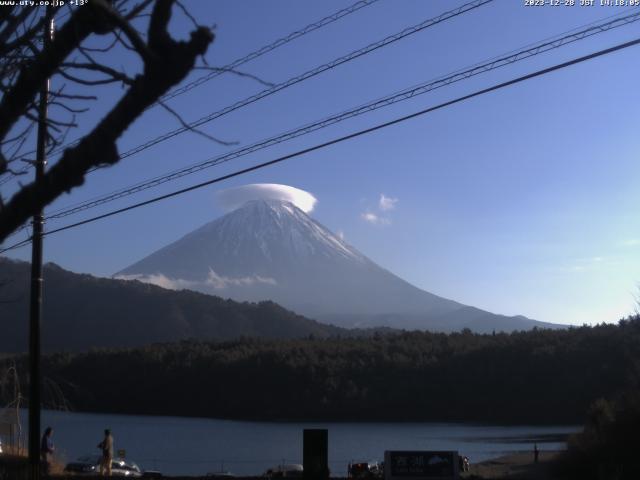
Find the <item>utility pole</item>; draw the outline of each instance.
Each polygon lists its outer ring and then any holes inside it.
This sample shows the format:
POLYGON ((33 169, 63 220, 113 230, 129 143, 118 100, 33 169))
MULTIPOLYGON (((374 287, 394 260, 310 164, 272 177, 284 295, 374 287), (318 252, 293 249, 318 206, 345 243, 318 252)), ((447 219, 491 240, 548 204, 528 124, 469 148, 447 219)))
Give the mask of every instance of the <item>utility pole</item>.
MULTIPOLYGON (((29 368, 30 374, 29 395, 29 467, 31 480, 40 480, 40 440, 41 374, 41 348, 40 333, 43 277, 42 270, 42 256, 43 212, 41 208, 33 217, 32 251, 31 274, 29 348, 29 368)), ((45 79, 40 89, 38 111, 38 123, 35 174, 36 185, 40 185, 44 176, 46 161, 47 119, 49 87, 49 79, 45 79)), ((54 22, 53 17, 53 10, 49 5, 46 9, 43 37, 43 52, 48 49, 53 37, 54 22)))

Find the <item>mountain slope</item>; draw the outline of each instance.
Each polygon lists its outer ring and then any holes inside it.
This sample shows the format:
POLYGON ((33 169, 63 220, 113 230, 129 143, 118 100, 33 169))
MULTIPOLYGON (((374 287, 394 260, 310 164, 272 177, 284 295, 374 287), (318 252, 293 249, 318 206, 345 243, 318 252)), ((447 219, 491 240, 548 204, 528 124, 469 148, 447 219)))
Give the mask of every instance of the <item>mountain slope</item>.
POLYGON ((431 329, 444 331, 457 330, 467 327, 479 332, 522 329, 538 326, 552 326, 521 317, 506 317, 479 310, 419 289, 379 266, 289 202, 276 200, 255 200, 246 203, 240 208, 200 228, 117 273, 121 278, 135 278, 176 288, 186 287, 234 299, 255 301, 269 299, 307 316, 346 327, 358 326, 431 329))
MULTIPOLYGON (((212 339, 223 340, 247 336, 267 338, 299 338, 311 335, 322 337, 338 334, 343 330, 304 318, 271 302, 257 304, 239 303, 191 291, 172 291, 145 283, 101 278, 69 272, 53 264, 47 264, 44 269, 44 282, 42 334, 44 351, 78 351, 96 347, 127 347, 185 339, 212 339)), ((0 352, 18 352, 27 350, 28 334, 29 264, 0 257, 0 332, 0 352)))

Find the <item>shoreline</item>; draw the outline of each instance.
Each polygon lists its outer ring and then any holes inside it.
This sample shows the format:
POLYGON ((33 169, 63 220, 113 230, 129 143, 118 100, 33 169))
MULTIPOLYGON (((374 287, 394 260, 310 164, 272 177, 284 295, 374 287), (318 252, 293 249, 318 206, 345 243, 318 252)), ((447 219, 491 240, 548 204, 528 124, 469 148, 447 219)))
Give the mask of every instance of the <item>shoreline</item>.
MULTIPOLYGON (((481 420, 461 420, 437 418, 433 420, 416 418, 408 420, 404 419, 395 420, 384 417, 365 419, 367 418, 347 419, 340 417, 325 417, 285 418, 240 416, 236 417, 190 415, 186 413, 182 415, 177 414, 101 411, 90 409, 54 409, 42 408, 42 412, 57 414, 74 414, 98 416, 110 416, 156 418, 188 420, 219 421, 245 423, 278 424, 338 424, 345 425, 374 424, 389 425, 396 424, 405 425, 426 424, 436 426, 456 425, 474 427, 556 428, 578 430, 582 428, 582 424, 578 422, 563 422, 559 423, 547 422, 515 421, 511 422, 499 421, 493 422, 489 419, 481 420)), ((19 409, 26 416, 29 410, 23 407, 19 409)))
MULTIPOLYGON (((551 480, 551 468, 553 460, 557 458, 561 451, 540 451, 539 462, 534 464, 533 452, 523 452, 502 456, 477 463, 471 464, 468 472, 461 473, 460 478, 465 479, 500 480, 551 480)), ((26 463, 26 458, 14 455, 1 455, 0 460, 0 472, 16 474, 21 469, 19 465, 26 463)), ((62 465, 56 465, 52 473, 52 478, 66 479, 75 477, 62 473, 62 465)), ((213 478, 210 476, 190 476, 178 475, 162 477, 176 480, 181 479, 198 479, 213 478)), ((237 476, 235 480, 255 479, 264 478, 257 476, 237 476)), ((341 480, 345 477, 331 477, 332 480, 341 480)))
POLYGON ((487 460, 471 465, 468 472, 461 473, 461 478, 496 479, 511 479, 548 480, 552 478, 550 472, 553 461, 560 455, 561 451, 540 451, 538 463, 534 463, 533 451, 529 451, 507 455, 487 460))

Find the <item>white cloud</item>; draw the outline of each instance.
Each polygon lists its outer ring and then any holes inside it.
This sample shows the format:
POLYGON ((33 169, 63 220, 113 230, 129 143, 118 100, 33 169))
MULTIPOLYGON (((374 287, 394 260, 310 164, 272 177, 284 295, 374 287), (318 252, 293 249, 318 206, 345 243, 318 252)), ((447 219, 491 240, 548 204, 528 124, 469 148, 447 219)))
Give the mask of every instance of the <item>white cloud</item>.
POLYGON ((336 234, 340 240, 344 241, 345 237, 345 235, 343 231, 342 230, 338 230, 336 233, 336 234))
POLYGON ((592 257, 579 258, 575 260, 575 261, 580 264, 592 265, 597 264, 603 262, 604 258, 600 256, 594 256, 592 257))
POLYGON ((304 212, 309 213, 313 210, 318 200, 311 193, 291 186, 278 184, 251 184, 228 189, 217 192, 216 199, 225 211, 231 211, 240 207, 247 202, 253 200, 281 200, 290 202, 304 212))
POLYGON ((367 222, 373 225, 389 225, 390 221, 388 218, 380 216, 374 213, 370 212, 365 212, 361 214, 361 218, 367 222))
POLYGON ((380 195, 379 204, 379 209, 384 212, 389 211, 395 209, 397 202, 398 204, 398 199, 393 197, 389 197, 385 196, 383 193, 380 195))
POLYGON ((574 262, 562 269, 574 272, 581 272, 594 271, 619 267, 621 263, 619 259, 609 257, 594 256, 592 257, 577 258, 572 261, 574 262))
POLYGON ((204 284, 212 287, 217 290, 226 288, 230 286, 248 286, 256 284, 262 284, 277 285, 276 280, 270 277, 264 277, 257 275, 253 275, 241 277, 227 277, 218 275, 214 270, 210 268, 208 277, 204 284))
POLYGON ((141 282, 156 285, 163 288, 172 290, 195 289, 199 284, 199 282, 192 281, 181 279, 173 279, 161 274, 153 274, 149 275, 139 274, 132 274, 130 275, 118 275, 113 278, 124 280, 137 280, 141 282))
POLYGON ((395 209, 398 202, 397 198, 387 196, 381 192, 377 207, 380 213, 374 213, 371 208, 367 210, 360 215, 363 220, 370 224, 380 226, 391 225, 391 219, 387 213, 395 209))
POLYGON ((620 244, 621 246, 626 247, 633 247, 640 246, 640 239, 627 239, 629 240, 622 241, 620 244))
POLYGON ((203 291, 204 290, 220 290, 234 286, 250 286, 256 284, 262 284, 277 285, 277 281, 270 277, 263 277, 256 274, 242 277, 230 277, 217 274, 214 270, 210 268, 208 276, 206 280, 201 282, 182 279, 174 279, 161 274, 156 274, 146 275, 142 274, 124 275, 119 275, 115 277, 116 279, 129 280, 137 280, 146 283, 153 284, 166 289, 175 290, 180 290, 187 289, 203 291))

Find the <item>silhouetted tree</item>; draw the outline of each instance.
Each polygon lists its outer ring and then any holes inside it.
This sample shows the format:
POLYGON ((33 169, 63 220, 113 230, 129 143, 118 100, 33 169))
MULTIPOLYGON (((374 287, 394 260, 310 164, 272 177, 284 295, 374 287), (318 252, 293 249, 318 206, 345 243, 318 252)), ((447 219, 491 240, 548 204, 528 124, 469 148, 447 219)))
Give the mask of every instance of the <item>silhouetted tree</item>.
MULTIPOLYGON (((409 332, 382 334, 359 337, 271 340, 245 338, 224 343, 187 341, 152 345, 134 349, 107 349, 77 354, 56 354, 44 358, 44 370, 61 388, 72 407, 83 411, 268 419, 476 421, 507 423, 574 424, 589 421, 590 438, 608 438, 613 419, 624 418, 617 403, 599 402, 588 408, 598 398, 614 399, 637 391, 633 373, 640 356, 640 318, 631 318, 621 324, 553 330, 493 334, 409 332)), ((635 405, 630 399, 624 405, 635 405)))
MULTIPOLYGON (((84 5, 69 8, 69 17, 64 20, 49 45, 42 41, 46 20, 44 7, 0 6, 0 176, 21 173, 21 167, 31 159, 25 158, 25 149, 32 148, 26 141, 32 137, 37 120, 38 93, 46 78, 61 78, 84 89, 111 83, 120 83, 125 89, 124 93, 98 122, 79 140, 64 150, 59 160, 46 172, 44 180, 40 185, 30 184, 23 186, 9 200, 0 198, 0 242, 24 223, 37 211, 64 193, 82 184, 86 174, 90 169, 116 164, 119 159, 116 141, 141 113, 186 76, 194 67, 198 57, 205 54, 214 37, 210 27, 195 26, 187 41, 174 40, 168 31, 173 6, 177 5, 189 18, 193 19, 177 0, 141 0, 137 2, 100 0, 87 0, 84 5), (122 48, 135 53, 140 63, 139 73, 133 76, 117 67, 121 62, 111 53, 114 48, 122 48), (95 37, 105 37, 104 45, 95 47, 95 37), (144 34, 137 30, 146 23, 144 34)), ((75 116, 85 111, 78 103, 97 99, 95 94, 77 94, 69 91, 62 85, 50 93, 49 106, 58 108, 58 116, 50 116, 47 123, 48 149, 53 150, 64 142, 66 132, 77 126, 75 116)), ((51 7, 51 13, 58 13, 60 7, 51 7)))

